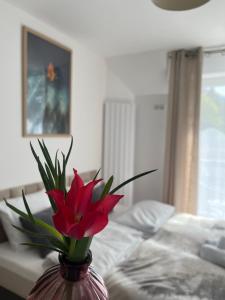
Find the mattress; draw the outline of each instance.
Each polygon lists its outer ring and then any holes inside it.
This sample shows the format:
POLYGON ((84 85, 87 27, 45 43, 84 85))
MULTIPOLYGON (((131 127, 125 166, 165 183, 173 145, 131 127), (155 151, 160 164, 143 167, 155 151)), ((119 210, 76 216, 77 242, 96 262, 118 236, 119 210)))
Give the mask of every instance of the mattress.
POLYGON ((7 241, 6 243, 0 244, 0 286, 1 286, 15 293, 20 296, 25 298, 39 276, 44 272, 43 263, 43 259, 39 257, 35 251, 31 249, 26 249, 22 251, 15 252, 10 246, 7 241))

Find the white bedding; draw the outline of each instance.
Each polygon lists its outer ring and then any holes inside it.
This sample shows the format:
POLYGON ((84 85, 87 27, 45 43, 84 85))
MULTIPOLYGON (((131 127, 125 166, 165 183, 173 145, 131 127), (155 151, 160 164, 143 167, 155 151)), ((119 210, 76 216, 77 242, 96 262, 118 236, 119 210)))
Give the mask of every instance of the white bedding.
MULTIPOLYGON (((134 229, 116 223, 111 220, 105 230, 96 235, 92 242, 91 247, 92 254, 93 258, 93 265, 96 271, 104 277, 112 268, 125 260, 134 252, 143 240, 143 233, 134 229)), ((46 269, 58 263, 58 254, 55 252, 51 252, 46 258, 43 265, 46 269)))
POLYGON ((218 238, 225 235, 225 229, 220 227, 222 222, 194 216, 186 214, 180 214, 172 217, 155 235, 141 243, 139 247, 130 258, 111 270, 111 271, 104 279, 109 292, 110 300, 196 300, 225 300, 225 269, 202 259, 199 256, 200 247, 207 239, 218 238))
MULTIPOLYGON (((146 233, 144 229, 149 233, 149 226, 140 226, 139 230, 114 222, 114 212, 110 217, 110 221, 107 227, 101 232, 95 236, 91 245, 91 248, 93 256, 93 264, 97 272, 105 278, 111 271, 111 270, 123 262, 130 258, 135 251, 139 247, 144 243, 143 237, 146 233)), ((37 279, 47 268, 58 263, 58 253, 50 253, 45 260, 39 257, 35 250, 24 249, 23 251, 14 251, 7 242, 3 244, 0 244, 0 285, 25 298, 37 279)), ((148 224, 149 215, 145 213, 140 220, 146 224, 148 224)), ((154 206, 148 205, 149 214, 154 206)), ((158 218, 153 212, 152 216, 155 217, 155 221, 157 222, 158 218)), ((163 214, 163 205, 159 210, 163 214)), ((146 206, 142 207, 142 209, 146 210, 146 206)), ((131 213, 130 218, 134 221, 131 213)), ((140 225, 140 221, 138 218, 138 225, 140 225)), ((169 218, 170 214, 166 217, 169 218)))
POLYGON ((26 297, 29 291, 32 287, 34 283, 38 278, 44 271, 43 264, 43 259, 39 257, 35 251, 31 249, 27 249, 19 252, 15 252, 10 246, 8 242, 0 244, 0 286, 12 291, 22 297, 26 297))
MULTIPOLYGON (((25 298, 35 282, 47 268, 58 263, 58 254, 54 252, 50 253, 45 259, 40 258, 35 250, 27 249, 23 251, 16 252, 10 247, 9 243, 0 244, 0 285, 17 294, 25 298)), ((112 268, 130 256, 140 244, 143 240, 142 237, 143 233, 125 226, 116 223, 112 221, 110 221, 107 228, 96 236, 93 240, 91 247, 93 258, 93 264, 97 272, 103 276, 112 268)))
MULTIPOLYGON (((21 225, 19 218, 19 215, 6 206, 6 205, 2 200, 0 203, 0 215, 1 221, 9 242, 11 246, 15 251, 19 251, 25 249, 20 246, 20 242, 29 242, 28 238, 21 232, 16 230, 12 226, 12 224, 20 227, 21 225)), ((31 194, 26 197, 27 201, 32 213, 36 213, 51 207, 46 195, 43 190, 38 192, 31 194)), ((18 197, 9 199, 8 202, 24 212, 26 212, 22 196, 18 197)))

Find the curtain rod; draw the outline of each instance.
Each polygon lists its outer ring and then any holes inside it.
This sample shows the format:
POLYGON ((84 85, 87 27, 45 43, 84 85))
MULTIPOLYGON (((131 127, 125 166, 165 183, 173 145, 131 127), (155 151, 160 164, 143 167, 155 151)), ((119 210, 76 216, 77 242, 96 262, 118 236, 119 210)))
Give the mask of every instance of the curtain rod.
POLYGON ((203 50, 203 53, 207 55, 213 54, 217 54, 224 53, 225 55, 225 46, 221 46, 221 48, 217 47, 219 48, 210 49, 210 48, 203 50))
MULTIPOLYGON (((225 46, 220 46, 216 48, 207 48, 203 49, 203 53, 207 56, 208 55, 214 54, 218 54, 225 55, 225 46)), ((196 51, 199 48, 195 48, 193 49, 187 49, 188 50, 186 51, 190 51, 190 55, 189 53, 188 56, 191 55, 189 56, 195 55, 196 51)), ((172 51, 168 52, 168 58, 171 58, 172 56, 172 51)), ((187 50, 185 49, 183 49, 183 50, 187 50)))

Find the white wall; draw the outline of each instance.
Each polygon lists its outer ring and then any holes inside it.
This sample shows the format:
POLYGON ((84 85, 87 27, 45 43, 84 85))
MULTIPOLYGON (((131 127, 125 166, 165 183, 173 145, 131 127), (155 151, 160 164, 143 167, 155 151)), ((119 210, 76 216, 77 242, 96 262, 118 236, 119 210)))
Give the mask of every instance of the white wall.
MULTIPOLYGON (((29 140, 35 143, 35 139, 25 138, 21 138, 21 30, 21 26, 25 25, 42 33, 73 49, 72 82, 72 135, 74 136, 75 144, 71 157, 70 170, 72 174, 72 167, 77 167, 79 171, 84 171, 99 168, 101 164, 102 134, 102 118, 103 102, 105 95, 106 65, 104 60, 81 45, 74 40, 50 26, 38 20, 26 13, 0 0, 0 101, 1 105, 0 112, 0 189, 22 184, 34 182, 40 180, 36 165, 29 149, 29 140)), ((51 151, 55 151, 59 147, 65 151, 69 144, 69 138, 46 138, 45 140, 51 151)))
POLYGON ((120 100, 118 99, 124 100, 124 99, 133 101, 135 98, 134 94, 131 91, 117 75, 115 75, 108 67, 107 77, 106 96, 107 99, 115 99, 120 100))
POLYGON ((149 199, 162 200, 163 178, 163 171, 165 132, 166 114, 166 106, 168 90, 167 52, 163 51, 151 51, 143 53, 119 56, 107 59, 108 71, 107 90, 107 99, 117 99, 124 98, 134 100, 136 104, 135 163, 135 173, 139 173, 149 169, 159 169, 157 172, 146 177, 138 180, 134 184, 134 201, 139 201, 145 199, 149 199), (164 109, 155 109, 155 105, 160 105, 164 105, 164 109))
MULTIPOLYGON (((149 51, 149 52, 127 55, 112 57, 107 59, 107 63, 109 70, 115 74, 123 83, 135 96, 140 95, 145 95, 166 94, 168 89, 167 78, 167 55, 166 51, 149 51)), ((112 84, 109 81, 107 85, 112 84)))
POLYGON ((145 199, 149 199, 162 201, 163 175, 164 158, 165 140, 166 110, 167 95, 151 95, 147 96, 138 96, 136 99, 136 128, 135 151, 135 173, 137 174, 147 170, 158 169, 157 172, 150 174, 134 182, 134 201, 136 202, 145 199))

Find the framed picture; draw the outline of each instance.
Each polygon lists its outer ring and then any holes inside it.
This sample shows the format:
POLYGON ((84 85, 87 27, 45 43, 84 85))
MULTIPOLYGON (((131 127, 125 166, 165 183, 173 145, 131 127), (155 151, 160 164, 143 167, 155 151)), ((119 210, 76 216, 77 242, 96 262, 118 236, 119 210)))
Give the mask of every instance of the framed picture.
POLYGON ((22 27, 22 55, 23 101, 23 122, 22 126, 23 136, 45 136, 70 135, 70 124, 71 114, 70 110, 71 104, 71 67, 72 53, 70 49, 51 39, 26 27, 22 27))

